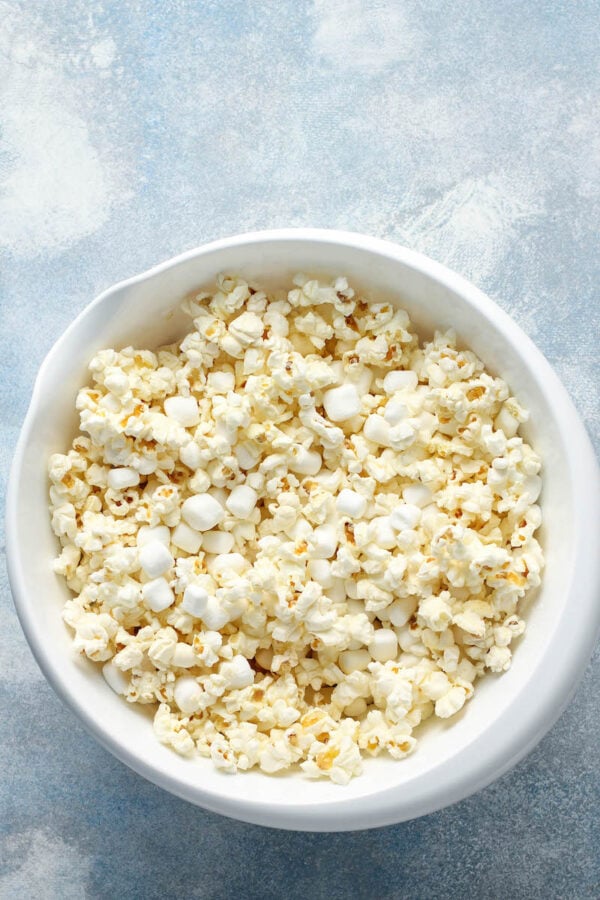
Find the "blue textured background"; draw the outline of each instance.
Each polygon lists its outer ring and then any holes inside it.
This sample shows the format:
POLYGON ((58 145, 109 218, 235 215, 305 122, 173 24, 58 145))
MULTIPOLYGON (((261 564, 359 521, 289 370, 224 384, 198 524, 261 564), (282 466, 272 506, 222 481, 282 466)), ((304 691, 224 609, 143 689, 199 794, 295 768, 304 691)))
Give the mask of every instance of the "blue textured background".
MULTIPOLYGON (((599 447, 597 344, 599 330, 600 78, 597 35, 600 23, 598 0, 502 0, 341 0, 98 2, 90 0, 0 1, 0 355, 2 472, 7 469, 37 367, 68 322, 103 287, 211 238, 257 228, 302 225, 341 227, 389 237, 423 250, 471 278, 514 316, 556 366, 599 447)), ((600 701, 598 652, 569 710, 526 761, 481 794, 421 820, 372 832, 328 836, 287 833, 239 824, 189 806, 134 775, 94 743, 46 685, 19 631, 3 569, 1 575, 0 680, 0 898, 328 898, 596 898, 600 896, 600 701)))

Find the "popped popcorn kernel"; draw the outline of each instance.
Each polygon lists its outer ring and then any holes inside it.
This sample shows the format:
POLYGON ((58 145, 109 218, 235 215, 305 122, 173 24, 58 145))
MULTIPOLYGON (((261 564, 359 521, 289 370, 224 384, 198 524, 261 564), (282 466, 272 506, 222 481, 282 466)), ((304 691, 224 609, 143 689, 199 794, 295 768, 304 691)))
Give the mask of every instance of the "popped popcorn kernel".
POLYGON ((184 756, 203 756, 226 774, 256 768, 270 775, 298 766, 305 776, 344 785, 362 773, 364 759, 385 753, 398 761, 416 750, 419 724, 430 717, 451 718, 467 707, 478 678, 489 672, 499 676, 510 667, 515 640, 526 630, 518 605, 540 581, 544 558, 535 534, 540 525, 541 461, 518 432, 529 416, 501 379, 491 376, 473 352, 457 348, 452 331, 420 344, 406 313, 389 302, 370 303, 340 277, 328 283, 298 274, 290 291, 270 295, 236 276, 220 275, 214 293, 198 293, 183 303, 194 327, 180 342, 152 351, 133 348, 100 350, 90 362, 91 384, 81 389, 76 402, 81 431, 66 453, 54 453, 48 461, 51 521, 60 546, 53 568, 72 590, 62 615, 74 634, 74 649, 100 665, 106 684, 126 702, 153 705, 156 738, 184 756))

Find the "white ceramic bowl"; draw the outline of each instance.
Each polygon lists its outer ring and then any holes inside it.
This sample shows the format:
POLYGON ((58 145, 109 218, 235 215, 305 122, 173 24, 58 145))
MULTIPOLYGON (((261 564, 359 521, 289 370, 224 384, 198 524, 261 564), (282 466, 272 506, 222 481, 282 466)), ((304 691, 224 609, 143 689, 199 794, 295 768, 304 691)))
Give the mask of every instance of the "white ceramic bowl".
POLYGON ((37 661, 54 689, 105 747, 140 774, 177 795, 206 808, 253 823, 302 830, 349 830, 384 825, 423 815, 471 794, 505 772, 530 750, 554 722, 569 699, 591 653, 600 621, 599 586, 598 470, 589 439, 565 391, 547 361, 524 334, 489 298, 456 274, 421 255, 393 244, 355 234, 318 230, 284 230, 243 235, 202 246, 107 290, 79 315, 49 353, 40 370, 16 452, 10 479, 7 507, 8 560, 10 580, 20 621, 37 661), (401 762, 381 758, 365 761, 364 774, 345 787, 293 775, 270 777, 255 771, 230 777, 215 770, 208 760, 185 760, 156 741, 148 711, 128 705, 108 688, 97 666, 74 654, 70 635, 60 616, 69 590, 50 568, 57 549, 48 516, 46 465, 50 453, 64 451, 77 430, 74 401, 78 388, 88 380, 87 363, 98 348, 126 346, 153 347, 180 336, 189 324, 178 311, 179 300, 192 289, 212 285, 218 272, 237 272, 271 287, 286 285, 294 273, 345 275, 359 287, 403 305, 423 336, 437 328, 454 327, 462 344, 470 346, 493 372, 505 378, 520 401, 532 412, 526 435, 544 459, 542 540, 547 560, 542 589, 527 610, 528 629, 516 649, 512 668, 501 677, 489 676, 478 682, 475 697, 453 723, 426 723, 416 753, 401 762))

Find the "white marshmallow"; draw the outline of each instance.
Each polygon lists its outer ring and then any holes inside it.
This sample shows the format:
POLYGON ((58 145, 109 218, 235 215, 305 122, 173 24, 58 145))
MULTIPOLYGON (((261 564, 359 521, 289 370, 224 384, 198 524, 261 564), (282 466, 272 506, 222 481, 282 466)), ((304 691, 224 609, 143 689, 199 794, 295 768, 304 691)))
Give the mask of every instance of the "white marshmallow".
POLYGON ((394 630, 387 628, 383 628, 375 631, 373 637, 368 645, 368 650, 372 658, 377 661, 382 663, 387 661, 396 659, 398 652, 398 640, 394 630))
POLYGON ((178 642, 175 647, 171 661, 172 665, 176 667, 189 668, 199 663, 191 645, 183 642, 178 642))
POLYGON ((220 605, 216 598, 210 597, 201 618, 209 630, 218 631, 231 620, 229 615, 220 605))
POLYGON ((253 445, 246 442, 237 445, 234 450, 238 464, 241 469, 246 470, 253 468, 257 463, 260 458, 260 453, 253 445))
POLYGON ((174 698, 180 710, 184 713, 188 715, 192 714, 197 711, 200 706, 203 690, 194 677, 187 675, 176 679, 174 687, 174 698))
POLYGON ((117 491, 136 486, 140 483, 140 475, 136 470, 130 467, 120 467, 109 470, 107 477, 108 486, 113 490, 117 491))
POLYGON ((164 402, 164 406, 165 412, 168 417, 184 427, 191 427, 197 425, 200 420, 200 414, 197 400, 193 397, 185 397, 179 396, 169 397, 164 402))
POLYGON ((394 509, 389 516, 391 526, 398 531, 401 531, 413 529, 421 520, 422 514, 420 507, 409 503, 400 503, 394 509))
POLYGON ((355 671, 365 671, 372 660, 370 653, 365 649, 358 649, 356 650, 346 650, 339 654, 338 661, 339 668, 348 675, 355 671))
POLYGON ((407 504, 414 505, 423 508, 432 502, 432 495, 430 489, 421 483, 415 483, 404 488, 402 494, 403 498, 407 504))
POLYGON ((205 552, 212 554, 219 554, 228 553, 233 549, 235 542, 233 535, 231 533, 223 531, 212 531, 204 533, 202 537, 202 547, 205 552))
POLYGON ((139 528, 136 538, 137 546, 141 547, 149 543, 156 541, 160 541, 168 548, 171 541, 171 530, 166 526, 162 525, 153 527, 144 525, 139 528))
POLYGON ((366 498, 351 489, 344 488, 338 495, 336 499, 336 506, 338 513, 349 516, 353 518, 358 518, 363 516, 366 510, 367 504, 366 498))
POLYGON ((181 448, 180 453, 180 458, 183 463, 191 469, 195 471, 201 466, 202 460, 202 456, 199 445, 191 440, 188 444, 181 448))
POLYGON ((309 552, 312 559, 328 559, 334 556, 338 545, 336 531, 333 525, 327 524, 323 524, 314 529, 310 538, 313 549, 309 552))
POLYGON ((320 454, 316 451, 308 450, 302 446, 298 448, 294 448, 296 452, 290 454, 288 465, 289 470, 295 473, 305 475, 314 475, 318 474, 322 467, 323 462, 320 454))
POLYGON ((338 422, 344 421, 352 418, 360 412, 361 406, 360 398, 356 387, 352 384, 345 384, 338 387, 332 388, 324 392, 323 399, 323 404, 328 417, 331 421, 338 422))
POLYGON ((254 673, 247 659, 243 656, 238 654, 234 656, 231 660, 223 663, 220 668, 220 674, 224 676, 228 683, 228 687, 232 689, 238 689, 246 687, 250 685, 254 682, 254 673))
POLYGON ((258 498, 257 492, 250 486, 242 484, 234 487, 225 503, 226 507, 236 518, 247 519, 255 508, 258 498))
POLYGON ((399 424, 407 415, 407 409, 405 405, 398 400, 392 399, 386 405, 384 413, 384 420, 391 426, 399 424))
POLYGON ((140 548, 139 555, 139 562, 146 575, 152 579, 158 578, 171 568, 174 562, 172 555, 164 544, 159 540, 154 540, 145 544, 140 548))
POLYGON ((384 549, 392 549, 396 547, 397 541, 396 534, 391 525, 389 516, 380 516, 372 519, 369 523, 369 534, 370 540, 378 546, 384 549))
POLYGON ((388 394, 392 394, 400 390, 414 390, 417 386, 418 382, 418 378, 416 373, 412 371, 405 371, 400 370, 388 372, 384 378, 383 383, 384 391, 388 394))
POLYGON ((172 538, 172 542, 174 546, 190 554, 197 554, 202 543, 203 537, 199 532, 191 528, 184 522, 180 522, 173 531, 172 538))
POLYGON ((311 579, 318 583, 324 589, 331 588, 334 584, 334 578, 331 572, 331 563, 326 559, 317 558, 310 561, 308 567, 308 571, 311 579))
POLYGON ((363 434, 368 440, 381 446, 390 447, 390 426, 381 415, 373 414, 366 418, 363 428, 363 434))
POLYGON ((107 683, 115 693, 122 695, 126 694, 130 688, 130 683, 126 675, 110 660, 103 665, 102 669, 102 673, 107 683))
POLYGON ((207 379, 207 384, 208 388, 217 393, 227 393, 235 389, 235 377, 233 372, 221 371, 216 371, 208 374, 207 379))
POLYGON ((175 599, 174 593, 166 580, 161 577, 148 582, 142 586, 142 596, 147 606, 154 612, 160 612, 172 605, 175 599))
POLYGON ((185 590, 183 600, 180 607, 195 618, 200 618, 205 610, 209 599, 209 593, 199 585, 191 583, 185 590))
POLYGON ((192 529, 202 532, 210 530, 220 523, 225 515, 225 511, 222 505, 215 497, 210 494, 205 493, 192 496, 187 499, 183 504, 181 512, 183 518, 192 529))

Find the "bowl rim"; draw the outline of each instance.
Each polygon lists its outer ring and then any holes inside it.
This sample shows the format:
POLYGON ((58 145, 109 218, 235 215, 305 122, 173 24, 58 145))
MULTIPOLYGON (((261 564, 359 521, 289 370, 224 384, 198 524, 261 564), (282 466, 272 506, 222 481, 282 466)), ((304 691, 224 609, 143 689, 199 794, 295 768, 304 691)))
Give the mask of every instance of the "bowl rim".
MULTIPOLYGON (((40 366, 15 449, 8 482, 6 505, 6 556, 9 581, 19 621, 39 667, 54 690, 100 744, 129 767, 157 785, 190 802, 246 822, 298 830, 331 831, 377 827, 425 815, 468 796, 498 778, 526 755, 552 726, 566 706, 584 672, 600 627, 600 605, 597 596, 600 579, 600 524, 597 513, 600 491, 600 472, 589 437, 570 398, 548 361, 517 324, 489 297, 463 277, 422 254, 393 242, 349 231, 306 228, 285 228, 244 233, 202 244, 105 289, 77 315, 48 352, 40 366), (363 796, 304 805, 233 799, 213 790, 188 782, 139 759, 126 745, 102 729, 64 676, 55 669, 52 652, 36 637, 34 610, 27 597, 23 581, 23 561, 17 539, 18 502, 24 451, 35 420, 44 376, 53 359, 91 311, 118 292, 155 277, 194 258, 245 245, 289 241, 327 243, 365 250, 390 258, 437 281, 478 309, 515 349, 516 355, 525 355, 543 393, 548 396, 570 440, 565 442, 575 517, 579 532, 573 542, 573 574, 569 591, 578 598, 578 616, 572 618, 569 644, 561 643, 556 629, 541 660, 521 689, 535 698, 535 708, 514 710, 512 702, 481 736, 452 756, 454 771, 444 781, 421 774, 410 783, 420 788, 404 798, 394 788, 378 790, 363 796), (483 740, 492 729, 496 740, 483 740)), ((431 772, 448 768, 448 761, 442 761, 431 772)))

